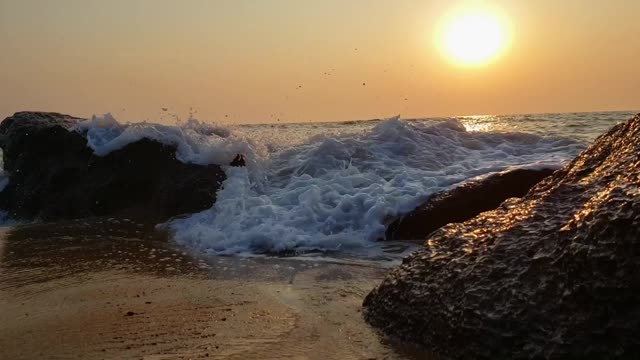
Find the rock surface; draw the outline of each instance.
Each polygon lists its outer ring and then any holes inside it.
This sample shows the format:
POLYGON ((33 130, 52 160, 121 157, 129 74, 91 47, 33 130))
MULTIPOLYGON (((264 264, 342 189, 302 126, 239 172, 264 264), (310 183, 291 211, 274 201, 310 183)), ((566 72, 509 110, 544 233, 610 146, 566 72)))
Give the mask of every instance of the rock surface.
POLYGON ((575 160, 534 187, 524 198, 509 200, 496 210, 484 213, 462 224, 452 224, 437 231, 427 239, 425 247, 410 256, 367 296, 364 302, 364 317, 390 336, 423 346, 453 358, 519 359, 546 358, 635 358, 640 352, 640 114, 601 136, 575 160))
POLYGON ((513 197, 522 197, 534 186, 543 179, 553 173, 553 169, 517 169, 511 171, 495 174, 480 180, 471 181, 451 190, 433 195, 423 204, 414 210, 391 223, 386 232, 386 240, 422 240, 434 231, 447 224, 463 222, 472 218, 483 212, 495 209, 504 201, 513 197))
POLYGON ((18 219, 38 218, 48 220, 106 215, 121 215, 158 221, 180 214, 198 212, 211 207, 216 200, 216 193, 226 176, 218 165, 203 166, 183 163, 176 160, 174 147, 146 139, 128 145, 103 157, 96 156, 86 144, 86 139, 81 133, 69 130, 81 119, 55 113, 21 112, 4 120, 0 126, 0 146, 3 151, 4 168, 10 175, 9 185, 0 193, 0 208, 9 212, 10 217, 18 219))
POLYGON ((246 166, 246 162, 244 156, 240 154, 239 154, 237 155, 236 155, 229 165, 233 167, 244 167, 246 166))

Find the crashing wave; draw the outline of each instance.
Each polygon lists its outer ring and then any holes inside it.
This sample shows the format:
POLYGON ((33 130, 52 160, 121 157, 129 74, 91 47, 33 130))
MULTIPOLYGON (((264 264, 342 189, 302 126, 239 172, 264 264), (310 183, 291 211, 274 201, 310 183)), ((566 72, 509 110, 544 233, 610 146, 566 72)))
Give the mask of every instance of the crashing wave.
MULTIPOLYGON (((146 123, 120 123, 109 114, 86 120, 57 115, 53 116, 70 131, 84 136, 75 138, 80 146, 84 138, 88 147, 99 157, 106 157, 146 138, 176 148, 175 157, 182 163, 199 165, 220 164, 227 175, 222 188, 216 196, 217 201, 210 209, 172 221, 168 224, 178 242, 197 249, 222 254, 304 251, 327 251, 376 247, 375 239, 383 238, 388 219, 412 210, 432 193, 448 189, 472 178, 514 168, 540 168, 557 167, 583 149, 582 143, 565 137, 536 135, 516 132, 468 132, 462 122, 454 119, 439 121, 405 121, 397 117, 382 121, 361 122, 347 125, 338 123, 247 126, 223 126, 205 123, 192 119, 173 125, 146 123), (243 154, 247 164, 246 169, 227 166, 238 154, 243 154)), ((215 183, 210 190, 218 188, 215 183)))
POLYGON ((410 211, 430 194, 479 176, 516 167, 557 167, 584 147, 580 143, 566 138, 548 137, 519 133, 469 133, 458 120, 443 121, 434 125, 404 121, 394 118, 380 123, 364 133, 319 138, 269 154, 264 183, 258 186, 251 180, 251 169, 226 169, 227 179, 212 209, 171 222, 170 227, 174 232, 176 240, 188 246, 219 254, 257 253, 295 251, 327 251, 378 246, 374 241, 384 236, 387 219, 410 211))

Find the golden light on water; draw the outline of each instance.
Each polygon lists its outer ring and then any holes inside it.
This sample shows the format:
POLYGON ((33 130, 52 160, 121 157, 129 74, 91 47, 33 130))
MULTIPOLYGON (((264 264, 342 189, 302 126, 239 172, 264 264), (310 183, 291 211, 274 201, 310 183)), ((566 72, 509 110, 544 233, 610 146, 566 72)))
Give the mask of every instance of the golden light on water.
POLYGON ((499 126, 498 127, 499 120, 496 116, 490 115, 473 115, 471 116, 464 116, 459 118, 468 132, 487 132, 496 130, 499 126))
POLYGON ((444 17, 439 27, 437 36, 440 49, 448 59, 458 64, 468 66, 477 66, 486 64, 491 62, 503 54, 509 45, 511 36, 506 16, 498 10, 487 7, 473 7, 469 8, 456 9, 444 17))

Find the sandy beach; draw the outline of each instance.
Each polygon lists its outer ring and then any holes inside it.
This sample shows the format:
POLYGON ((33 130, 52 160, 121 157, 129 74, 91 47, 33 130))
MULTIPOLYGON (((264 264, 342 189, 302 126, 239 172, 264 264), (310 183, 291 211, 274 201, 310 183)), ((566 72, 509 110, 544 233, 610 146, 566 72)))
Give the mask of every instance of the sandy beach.
POLYGON ((364 322, 361 315, 361 300, 386 273, 387 269, 368 264, 341 264, 323 261, 264 258, 198 258, 184 252, 151 226, 115 219, 96 219, 49 224, 44 224, 5 228, 2 234, 0 272, 0 356, 7 359, 72 358, 95 359, 181 359, 204 358, 237 359, 378 359, 424 358, 428 355, 396 347, 386 341, 364 322))

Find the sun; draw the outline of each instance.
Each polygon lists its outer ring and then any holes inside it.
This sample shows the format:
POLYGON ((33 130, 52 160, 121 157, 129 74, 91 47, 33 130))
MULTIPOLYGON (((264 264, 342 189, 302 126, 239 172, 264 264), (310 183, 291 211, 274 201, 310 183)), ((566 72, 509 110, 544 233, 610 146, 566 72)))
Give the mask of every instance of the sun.
POLYGON ((501 55, 509 45, 510 37, 506 19, 499 11, 486 8, 474 8, 454 11, 444 18, 438 33, 438 41, 445 56, 456 63, 467 66, 477 66, 486 64, 491 62, 501 55))

